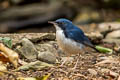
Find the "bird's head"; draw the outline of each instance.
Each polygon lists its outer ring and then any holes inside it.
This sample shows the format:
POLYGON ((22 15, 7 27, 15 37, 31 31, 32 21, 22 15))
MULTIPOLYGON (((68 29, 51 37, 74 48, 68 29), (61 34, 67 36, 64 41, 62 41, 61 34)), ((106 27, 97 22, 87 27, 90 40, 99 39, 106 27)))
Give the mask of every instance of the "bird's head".
POLYGON ((71 21, 67 19, 58 19, 55 21, 51 21, 47 22, 50 23, 54 25, 57 31, 58 30, 60 29, 65 30, 67 28, 69 28, 73 25, 71 21))

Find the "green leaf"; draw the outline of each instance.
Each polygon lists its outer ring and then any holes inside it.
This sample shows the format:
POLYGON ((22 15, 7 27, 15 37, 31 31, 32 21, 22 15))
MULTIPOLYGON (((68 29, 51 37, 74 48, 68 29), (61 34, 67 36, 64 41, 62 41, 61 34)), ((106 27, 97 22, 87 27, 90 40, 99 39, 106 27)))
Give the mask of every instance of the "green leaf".
POLYGON ((3 37, 5 38, 0 37, 0 41, 2 41, 7 47, 12 48, 12 40, 8 37, 3 37))
POLYGON ((104 53, 112 53, 114 51, 112 49, 106 48, 99 46, 94 47, 101 52, 104 53))

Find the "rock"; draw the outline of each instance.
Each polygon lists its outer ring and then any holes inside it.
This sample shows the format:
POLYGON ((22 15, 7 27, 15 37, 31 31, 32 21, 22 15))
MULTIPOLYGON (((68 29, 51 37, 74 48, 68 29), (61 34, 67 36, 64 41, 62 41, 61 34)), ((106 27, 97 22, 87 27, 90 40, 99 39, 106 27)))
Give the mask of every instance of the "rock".
POLYGON ((43 62, 39 61, 34 61, 36 62, 32 62, 25 65, 19 67, 17 70, 30 70, 28 69, 40 70, 46 67, 54 67, 52 66, 54 65, 43 62))
POLYGON ((21 42, 22 42, 22 46, 19 50, 24 57, 31 60, 35 60, 37 57, 38 53, 34 45, 31 41, 26 38, 23 38, 21 42))
POLYGON ((52 45, 48 43, 43 43, 45 44, 39 44, 35 46, 36 48, 39 52, 46 52, 44 51, 52 52, 54 55, 56 51, 55 49, 52 45))
POLYGON ((38 55, 38 59, 45 62, 51 63, 55 63, 56 61, 56 57, 53 53, 46 51, 44 52, 40 52, 38 55))
POLYGON ((93 69, 88 69, 88 72, 93 75, 97 75, 97 72, 93 69))
POLYGON ((54 47, 50 44, 46 43, 47 44, 40 44, 36 46, 37 50, 39 51, 38 58, 39 60, 44 61, 50 63, 55 63, 56 61, 56 51, 54 47))
POLYGON ((34 43, 44 41, 42 40, 50 41, 54 41, 55 39, 55 33, 16 33, 18 34, 14 33, 15 34, 0 34, 0 37, 10 37, 8 38, 12 39, 12 46, 16 47, 16 46, 20 45, 18 44, 22 42, 20 40, 24 39, 22 38, 27 38, 28 39, 34 43))
POLYGON ((118 31, 113 31, 106 36, 106 40, 107 39, 110 38, 108 39, 113 38, 120 38, 120 30, 116 30, 118 31))
POLYGON ((68 57, 63 57, 61 58, 62 62, 66 61, 66 63, 68 63, 74 61, 74 58, 73 57, 70 57, 68 58, 68 57), (68 60, 67 60, 68 59, 68 60), (67 61, 66 61, 67 60, 67 61))
POLYGON ((115 29, 120 29, 120 23, 118 22, 110 22, 106 23, 107 22, 98 24, 98 29, 100 32, 104 32, 109 30, 110 29, 114 30, 115 29))
POLYGON ((120 44, 120 39, 104 39, 101 41, 105 42, 110 43, 115 43, 120 44))
POLYGON ((98 39, 103 39, 103 35, 99 32, 92 32, 88 34, 86 34, 88 33, 84 34, 93 40, 98 39))

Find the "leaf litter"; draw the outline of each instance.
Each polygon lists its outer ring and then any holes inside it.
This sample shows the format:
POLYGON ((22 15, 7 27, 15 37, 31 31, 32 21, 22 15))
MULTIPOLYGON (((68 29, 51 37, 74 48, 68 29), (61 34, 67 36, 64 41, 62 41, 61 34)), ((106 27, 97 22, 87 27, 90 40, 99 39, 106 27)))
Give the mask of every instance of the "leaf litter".
MULTIPOLYGON (((53 65, 55 66, 51 67, 46 67, 40 70, 34 69, 30 69, 23 71, 25 70, 16 71, 13 67, 14 64, 14 67, 17 65, 18 67, 18 60, 19 62, 19 57, 16 58, 18 59, 14 59, 17 63, 16 65, 13 60, 13 62, 8 60, 8 62, 14 63, 12 65, 9 63, 7 66, 9 67, 6 67, 7 69, 7 72, 5 72, 6 68, 5 70, 3 70, 4 76, 0 77, 0 79, 5 80, 14 80, 20 78, 24 80, 30 80, 30 78, 34 80, 42 80, 41 77, 45 77, 42 79, 47 80, 106 80, 104 79, 111 80, 119 80, 120 70, 120 62, 119 54, 117 55, 113 54, 109 54, 97 53, 93 51, 90 52, 86 52, 81 54, 79 62, 77 68, 75 70, 71 70, 73 67, 76 61, 77 55, 73 56, 75 58, 72 62, 68 63, 61 67, 59 67, 59 63, 53 65), (95 75, 93 75, 93 73, 88 72, 91 70, 96 71, 97 74, 95 75), (105 69, 109 70, 106 73, 105 69), (10 77, 10 75, 14 76, 16 77, 10 77)), ((5 50, 9 51, 13 53, 15 52, 16 53, 15 51, 9 48, 4 45, 5 49, 1 49, 1 50, 5 56, 5 57, 11 55, 7 52, 3 50, 5 50)), ((24 58, 21 63, 23 64, 19 66, 21 66, 28 63, 24 62, 24 58)), ((3 44, 0 44, 0 46, 3 46, 3 44)))

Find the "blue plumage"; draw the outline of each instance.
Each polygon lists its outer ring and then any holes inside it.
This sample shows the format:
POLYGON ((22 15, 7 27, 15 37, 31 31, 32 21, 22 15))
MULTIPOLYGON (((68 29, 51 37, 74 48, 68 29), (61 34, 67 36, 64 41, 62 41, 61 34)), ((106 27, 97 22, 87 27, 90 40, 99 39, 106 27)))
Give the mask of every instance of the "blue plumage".
POLYGON ((72 23, 72 22, 66 19, 59 19, 54 22, 59 23, 59 27, 60 25, 63 30, 66 37, 67 38, 71 39, 78 42, 88 46, 93 47, 93 46, 87 37, 85 36, 83 31, 79 28, 73 24, 72 23))
MULTIPOLYGON (((48 22, 53 24, 54 24, 54 25, 56 29, 56 39, 59 46, 66 54, 70 55, 80 53, 82 53, 80 52, 85 49, 82 49, 86 47, 84 46, 88 46, 96 50, 97 51, 95 47, 93 46, 95 45, 92 45, 89 39, 85 36, 83 31, 72 23, 70 20, 64 19, 59 19, 53 22, 48 22)), ((78 60, 77 61, 75 67, 77 66, 78 60)), ((62 64, 63 65, 65 62, 62 63, 62 64)))
POLYGON ((88 46, 93 46, 89 40, 84 34, 83 31, 82 31, 79 29, 73 29, 69 30, 65 30, 64 32, 66 37, 75 41, 79 43, 81 43, 88 46))
MULTIPOLYGON (((49 22, 53 24, 54 24, 54 25, 56 29, 56 36, 58 43, 65 52, 65 49, 69 49, 65 47, 72 47, 70 48, 75 47, 76 47, 76 49, 77 50, 81 50, 79 49, 82 48, 82 46, 88 46, 96 50, 97 51, 95 47, 94 48, 94 44, 93 46, 89 39, 85 36, 83 31, 72 23, 70 20, 66 19, 59 19, 53 22, 49 22), (77 47, 80 47, 80 48, 78 49, 77 48, 77 47), (79 46, 77 46, 78 43, 79 46)), ((72 51, 71 52, 72 54, 72 51)))

